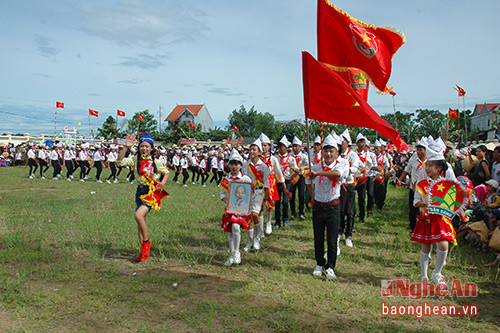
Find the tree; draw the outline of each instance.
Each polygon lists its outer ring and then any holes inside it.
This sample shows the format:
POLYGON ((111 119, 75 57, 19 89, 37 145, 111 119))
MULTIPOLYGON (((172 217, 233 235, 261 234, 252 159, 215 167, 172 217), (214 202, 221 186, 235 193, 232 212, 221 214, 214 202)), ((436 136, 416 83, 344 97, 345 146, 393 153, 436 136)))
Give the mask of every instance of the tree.
POLYGON ((306 138, 305 130, 304 125, 300 124, 287 123, 286 125, 282 126, 281 136, 286 135, 291 141, 295 136, 301 140, 305 140, 306 138))
POLYGON ((129 133, 137 133, 139 124, 140 135, 146 131, 152 135, 156 134, 157 121, 153 115, 149 113, 149 110, 145 110, 140 112, 136 112, 132 118, 132 119, 128 120, 128 129, 129 133), (142 115, 144 119, 139 121, 138 115, 142 115))
POLYGON ((231 130, 235 125, 239 130, 240 134, 245 137, 258 137, 262 131, 272 139, 278 139, 281 132, 281 124, 275 121, 274 116, 267 112, 263 114, 257 111, 253 105, 250 110, 247 111, 245 107, 241 105, 239 110, 233 110, 228 119, 230 125, 226 129, 231 130))
POLYGON ((116 126, 116 120, 112 117, 114 116, 108 116, 104 122, 102 126, 103 127, 98 128, 98 136, 102 136, 103 137, 107 140, 111 139, 116 138, 120 135, 118 135, 118 130, 116 126))

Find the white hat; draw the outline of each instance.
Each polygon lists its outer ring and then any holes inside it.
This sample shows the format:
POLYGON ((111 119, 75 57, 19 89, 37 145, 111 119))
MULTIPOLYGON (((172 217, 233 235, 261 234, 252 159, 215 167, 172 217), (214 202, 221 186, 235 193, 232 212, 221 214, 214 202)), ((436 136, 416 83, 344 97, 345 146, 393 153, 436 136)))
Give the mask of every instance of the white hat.
POLYGON ((359 133, 356 138, 356 142, 357 142, 361 140, 363 140, 367 141, 367 140, 363 134, 361 133, 359 133))
POLYGON ((259 137, 259 141, 260 139, 261 143, 265 143, 270 144, 271 142, 268 136, 263 133, 261 133, 259 137))
POLYGON ((443 149, 441 150, 446 150, 446 148, 447 148, 445 143, 441 138, 440 136, 439 138, 435 140, 438 145, 443 149))
POLYGON ((283 144, 287 147, 291 146, 290 145, 290 143, 287 138, 286 135, 284 135, 279 142, 283 144))
POLYGON ((101 148, 101 144, 100 143, 96 143, 95 146, 96 148, 100 149, 101 148))
POLYGON ((439 160, 444 160, 444 150, 441 144, 433 139, 430 135, 427 141, 426 153, 427 159, 428 161, 439 160))
POLYGON ((262 153, 262 143, 260 139, 258 139, 254 141, 251 145, 256 145, 262 153))
POLYGON ((330 134, 335 140, 339 146, 340 145, 341 145, 343 141, 343 139, 333 131, 332 130, 332 134, 330 134))
POLYGON ((297 145, 302 146, 302 142, 303 141, 299 140, 295 135, 292 142, 293 145, 297 145))
POLYGON ((349 129, 345 129, 345 130, 340 136, 348 141, 349 145, 353 144, 352 143, 352 142, 349 131, 347 130, 349 129))
POLYGON ((166 149, 163 147, 160 148, 160 153, 166 153, 166 149))
POLYGON ((110 144, 110 149, 117 149, 117 146, 113 144, 111 146, 110 144))
POLYGON ((89 148, 89 143, 85 143, 81 145, 81 148, 89 148))
POLYGON ((321 144, 321 140, 320 136, 317 136, 314 140, 314 144, 321 144))
POLYGON ((383 139, 379 139, 379 142, 381 146, 387 146, 387 141, 386 143, 383 139))
POLYGON ((490 179, 484 183, 487 185, 491 185, 490 186, 497 190, 499 186, 498 182, 497 181, 493 179, 490 179))
POLYGON ((243 159, 241 155, 239 153, 235 148, 233 148, 229 157, 229 162, 235 160, 233 161, 238 161, 242 163, 243 165, 243 159))
POLYGON ((369 147, 371 143, 370 140, 368 140, 365 136, 364 138, 366 143, 366 147, 367 145, 369 147))
POLYGON ((338 149, 338 145, 342 143, 335 138, 335 137, 330 134, 326 137, 325 138, 323 143, 323 147, 328 146, 332 146, 337 149, 338 149))
POLYGON ((381 147, 382 146, 379 140, 377 138, 375 142, 374 141, 374 146, 377 147, 381 147))

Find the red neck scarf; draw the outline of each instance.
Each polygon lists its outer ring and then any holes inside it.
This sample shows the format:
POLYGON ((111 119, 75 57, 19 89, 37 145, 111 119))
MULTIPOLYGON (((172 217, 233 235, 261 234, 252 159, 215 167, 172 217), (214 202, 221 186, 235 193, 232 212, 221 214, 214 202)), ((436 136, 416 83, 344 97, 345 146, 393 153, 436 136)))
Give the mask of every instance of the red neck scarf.
POLYGON ((289 162, 290 156, 288 153, 285 155, 280 155, 280 163, 282 166, 284 172, 289 166, 289 162))

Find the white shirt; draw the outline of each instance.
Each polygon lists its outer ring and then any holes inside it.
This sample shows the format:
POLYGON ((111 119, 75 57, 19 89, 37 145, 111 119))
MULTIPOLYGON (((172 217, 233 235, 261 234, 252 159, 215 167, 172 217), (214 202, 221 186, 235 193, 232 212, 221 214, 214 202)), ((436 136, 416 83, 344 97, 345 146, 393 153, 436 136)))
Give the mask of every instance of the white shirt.
POLYGON ((79 152, 79 159, 82 161, 87 161, 88 159, 88 152, 82 150, 82 151, 79 152))
POLYGON ((69 150, 65 150, 64 155, 64 160, 71 160, 72 158, 72 152, 69 150))
POLYGON ((285 179, 281 170, 280 163, 276 157, 277 156, 269 155, 267 156, 261 156, 261 160, 268 166, 270 174, 274 174, 277 178, 277 182, 280 183, 284 183, 285 179))
POLYGON ((224 160, 222 159, 220 159, 218 163, 218 169, 219 173, 220 171, 224 171, 224 160))
POLYGON ((495 180, 500 183, 500 162, 494 162, 492 167, 491 178, 495 180))
POLYGON ((279 155, 280 168, 286 180, 290 180, 291 176, 293 170, 297 169, 296 161, 294 157, 293 157, 288 153, 284 155, 279 155))
POLYGON ((174 166, 179 166, 180 164, 180 159, 178 155, 174 155, 172 158, 172 162, 174 166))
POLYGON ((118 153, 116 152, 109 152, 107 158, 108 162, 116 162, 118 157, 118 153))
POLYGON ((427 160, 423 161, 421 161, 418 157, 416 151, 411 157, 409 160, 407 165, 404 171, 408 173, 410 176, 410 186, 414 191, 417 178, 417 171, 421 169, 425 169, 425 164, 427 160))
POLYGON ((335 182, 328 177, 322 176, 316 176, 312 181, 308 176, 305 180, 306 184, 314 184, 314 200, 321 203, 327 203, 339 199, 340 193, 341 183, 343 183, 349 172, 349 165, 347 160, 340 157, 338 157, 333 163, 327 166, 323 161, 312 166, 312 171, 330 171, 335 170, 340 173, 340 177, 335 179, 334 177, 335 182))
POLYGON ((33 149, 29 149, 27 155, 29 159, 35 159, 36 157, 36 155, 33 149))
POLYGON ((187 157, 183 157, 182 159, 181 157, 180 164, 183 169, 187 169, 188 167, 188 162, 187 157))
POLYGON ((259 159, 256 164, 253 164, 250 160, 244 163, 243 166, 242 170, 244 174, 248 175, 251 179, 252 183, 256 182, 257 179, 254 176, 251 171, 251 166, 254 166, 257 172, 261 172, 259 173, 262 174, 263 182, 263 187, 265 188, 269 188, 269 169, 265 163, 259 158, 259 159))
POLYGON ((345 181, 345 184, 350 184, 354 183, 354 174, 361 172, 363 168, 363 166, 357 153, 353 151, 348 147, 345 152, 340 156, 343 158, 347 160, 349 164, 349 173, 345 181))
POLYGON ((50 153, 50 160, 58 160, 59 158, 59 154, 58 156, 57 150, 52 150, 50 153))
POLYGON ((369 151, 368 150, 366 157, 366 169, 367 171, 366 176, 369 177, 375 177, 377 176, 379 172, 375 170, 371 170, 372 167, 377 165, 376 155, 373 152, 369 151))
POLYGON ((104 159, 101 152, 99 150, 97 151, 93 154, 93 161, 96 162, 104 160, 104 159))

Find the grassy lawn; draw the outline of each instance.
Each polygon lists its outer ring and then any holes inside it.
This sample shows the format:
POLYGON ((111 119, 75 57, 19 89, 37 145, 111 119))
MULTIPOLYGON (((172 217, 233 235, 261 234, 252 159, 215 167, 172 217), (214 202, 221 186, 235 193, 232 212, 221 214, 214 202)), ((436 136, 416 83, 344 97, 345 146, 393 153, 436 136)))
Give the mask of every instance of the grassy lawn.
MULTIPOLYGON (((223 265, 228 256, 227 235, 219 228, 223 205, 219 200, 219 191, 214 184, 202 189, 199 184, 184 188, 169 181, 166 187, 170 195, 160 212, 150 213, 147 219, 152 248, 152 259, 136 264, 133 260, 139 253, 136 224, 133 217, 135 186, 127 183, 107 184, 28 179, 26 168, 0 168, 0 332, 89 331, 179 332, 188 331, 222 332, 385 331, 465 331, 498 332, 500 328, 500 271, 498 267, 484 268, 483 264, 494 259, 493 253, 478 253, 474 247, 464 243, 452 248, 443 272, 447 280, 457 279, 478 284, 478 296, 473 298, 446 297, 443 301, 434 296, 415 301, 402 297, 382 298, 381 279, 406 279, 420 283, 419 246, 409 241, 407 214, 407 192, 402 189, 390 188, 385 209, 366 220, 366 224, 355 224, 354 248, 343 247, 336 266, 337 281, 330 281, 310 275, 315 265, 310 212, 306 221, 293 221, 289 230, 280 230, 263 239, 259 252, 242 253, 242 264, 228 268, 223 265), (478 317, 382 317, 381 302, 389 304, 475 304, 478 308, 478 317)), ((242 247, 246 244, 246 232, 242 233, 242 247)))

